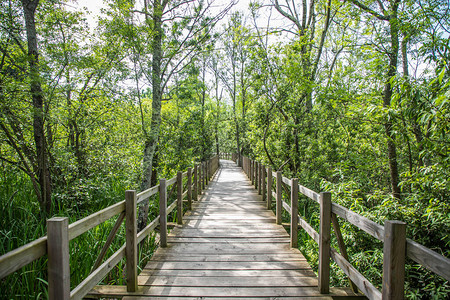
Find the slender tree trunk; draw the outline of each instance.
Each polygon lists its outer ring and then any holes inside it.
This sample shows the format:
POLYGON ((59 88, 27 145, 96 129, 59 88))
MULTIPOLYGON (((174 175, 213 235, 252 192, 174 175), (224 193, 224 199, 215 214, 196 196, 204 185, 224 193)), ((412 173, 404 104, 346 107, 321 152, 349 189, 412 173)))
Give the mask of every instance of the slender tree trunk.
MULTIPOLYGON (((151 187, 152 166, 160 132, 161 116, 162 94, 161 73, 162 51, 162 40, 163 36, 162 19, 163 6, 159 0, 155 0, 153 7, 153 20, 154 32, 152 44, 153 49, 152 72, 152 106, 151 127, 149 131, 144 144, 143 161, 143 169, 142 180, 140 188, 142 191, 151 187)), ((148 201, 144 201, 140 208, 139 207, 138 229, 141 230, 147 225, 148 211, 148 201)))
POLYGON ((33 132, 36 150, 37 169, 36 172, 39 182, 40 188, 40 194, 37 196, 43 210, 48 213, 51 208, 51 200, 52 188, 48 157, 44 124, 44 109, 45 101, 41 85, 41 80, 39 68, 39 55, 37 41, 37 37, 35 21, 35 12, 40 0, 22 0, 22 5, 24 10, 25 22, 27 36, 30 73, 30 90, 32 98, 33 110, 33 132))
MULTIPOLYGON (((393 1, 391 19, 390 17, 389 22, 391 41, 391 51, 389 54, 389 66, 384 89, 383 102, 384 107, 389 108, 391 105, 391 101, 393 92, 393 88, 391 84, 391 80, 397 73, 397 68, 399 48, 399 29, 397 15, 399 1, 393 1)), ((397 153, 395 141, 395 132, 393 128, 393 121, 389 118, 384 125, 386 134, 388 139, 387 141, 389 165, 390 171, 391 186, 393 197, 400 199, 401 197, 401 191, 399 185, 399 174, 397 158, 397 153)))

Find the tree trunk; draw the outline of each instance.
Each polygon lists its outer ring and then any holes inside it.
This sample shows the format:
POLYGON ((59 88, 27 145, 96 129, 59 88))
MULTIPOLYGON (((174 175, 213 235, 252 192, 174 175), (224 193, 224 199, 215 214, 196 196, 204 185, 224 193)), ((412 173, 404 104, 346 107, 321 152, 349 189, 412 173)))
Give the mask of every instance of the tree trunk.
POLYGON ((22 0, 22 4, 24 11, 26 31, 27 35, 30 75, 30 90, 32 98, 33 112, 33 132, 36 150, 37 169, 36 172, 39 182, 40 190, 37 196, 40 203, 41 207, 45 212, 49 213, 51 208, 51 201, 52 187, 49 166, 45 133, 44 124, 44 109, 45 101, 41 85, 41 81, 39 67, 39 55, 37 41, 37 37, 35 21, 35 12, 40 0, 22 0))
MULTIPOLYGON (((391 51, 389 54, 389 66, 384 89, 383 102, 384 107, 389 108, 391 105, 391 100, 393 92, 393 88, 391 84, 391 79, 397 74, 397 69, 399 46, 399 32, 397 14, 399 1, 393 1, 392 12, 389 22, 391 41, 391 51)), ((399 176, 395 138, 395 132, 393 128, 393 122, 391 118, 388 118, 384 125, 385 131, 388 139, 387 142, 391 184, 392 193, 395 198, 400 199, 401 197, 401 191, 399 185, 399 176)))
MULTIPOLYGON (((159 136, 161 120, 162 88, 161 81, 162 43, 163 32, 162 25, 162 15, 163 7, 160 0, 155 0, 153 7, 153 17, 154 32, 152 44, 153 51, 152 70, 152 108, 151 127, 149 133, 146 137, 143 155, 143 170, 141 186, 140 187, 141 191, 145 190, 151 187, 151 181, 153 160, 159 136)), ((149 202, 145 201, 140 205, 139 212, 139 216, 138 220, 139 226, 138 230, 142 230, 147 224, 149 202)))

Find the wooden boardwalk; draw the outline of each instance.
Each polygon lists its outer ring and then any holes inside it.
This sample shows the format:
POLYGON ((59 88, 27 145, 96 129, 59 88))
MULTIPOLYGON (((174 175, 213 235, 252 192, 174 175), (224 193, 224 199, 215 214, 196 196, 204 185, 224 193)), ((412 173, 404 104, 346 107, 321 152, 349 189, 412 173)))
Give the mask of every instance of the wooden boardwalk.
MULTIPOLYGON (((122 299, 177 298, 189 299, 232 298, 258 298, 279 299, 283 298, 310 299, 335 299, 330 295, 321 295, 318 291, 318 279, 299 250, 290 248, 289 235, 281 225, 276 225, 274 213, 265 208, 261 198, 241 169, 230 161, 221 161, 221 167, 200 200, 193 205, 192 211, 184 216, 184 225, 174 228, 168 236, 168 247, 158 249, 138 278, 139 291, 122 299)), ((352 294, 342 289, 331 289, 335 296, 344 296, 352 294)), ((127 294, 122 286, 122 296, 127 294)), ((121 294, 119 289, 117 295, 121 294)))

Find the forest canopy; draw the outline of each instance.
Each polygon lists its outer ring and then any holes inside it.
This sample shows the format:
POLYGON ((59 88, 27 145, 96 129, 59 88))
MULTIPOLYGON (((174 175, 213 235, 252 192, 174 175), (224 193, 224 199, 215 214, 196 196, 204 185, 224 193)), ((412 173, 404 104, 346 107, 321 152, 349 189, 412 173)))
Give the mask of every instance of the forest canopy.
MULTIPOLYGON (((100 0, 101 13, 93 15, 73 1, 45 0, 2 0, 0 8, 0 196, 2 254, 45 234, 45 220, 53 216, 69 216, 74 220, 121 200, 126 189, 144 190, 156 184, 158 179, 173 177, 176 172, 221 152, 233 152, 256 159, 315 190, 331 192, 334 201, 381 224, 392 219, 406 221, 408 237, 450 258, 450 3, 442 0, 271 0, 242 3, 205 0, 100 0)), ((368 278, 379 285, 382 246, 349 226, 342 229, 351 256, 368 278)), ((411 299, 443 299, 450 291, 449 283, 410 262, 408 269, 407 296, 411 299)), ((317 263, 317 246, 305 234, 300 249, 314 267, 317 263)), ((300 198, 302 216, 317 225, 319 211, 300 198)), ((38 299, 46 283, 29 283, 28 293, 38 299)), ((140 207, 140 229, 157 207, 140 207)), ((343 273, 334 265, 333 284, 346 285, 343 273)), ((13 283, 3 280, 1 289, 13 283)), ((13 280, 18 287, 23 279, 13 280)))

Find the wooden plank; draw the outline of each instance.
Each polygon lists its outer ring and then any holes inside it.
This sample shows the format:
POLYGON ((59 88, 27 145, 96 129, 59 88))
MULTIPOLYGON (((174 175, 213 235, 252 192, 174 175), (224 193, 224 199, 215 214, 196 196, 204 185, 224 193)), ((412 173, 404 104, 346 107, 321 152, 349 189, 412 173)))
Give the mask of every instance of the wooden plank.
POLYGON ((169 214, 175 209, 176 206, 177 208, 177 203, 178 205, 177 201, 173 201, 167 208, 166 214, 168 215, 169 214))
POLYGON ((233 243, 231 242, 227 244, 221 245, 220 249, 213 244, 207 243, 201 244, 183 243, 169 244, 170 250, 174 253, 185 253, 218 254, 216 253, 230 254, 234 253, 239 254, 245 253, 252 254, 285 253, 291 253, 290 251, 291 249, 289 244, 260 244, 255 244, 250 248, 248 245, 237 242, 233 243))
POLYGON ((158 269, 148 270, 143 270, 139 276, 148 276, 152 275, 157 276, 169 276, 192 277, 203 277, 220 276, 224 278, 229 277, 238 277, 242 276, 249 277, 303 277, 305 276, 312 277, 316 276, 312 269, 308 269, 286 270, 280 270, 278 269, 262 271, 263 270, 191 270, 188 272, 180 270, 165 269, 165 270, 158 269))
POLYGON ((248 215, 240 213, 235 215, 225 214, 221 214, 203 215, 205 216, 199 215, 189 215, 185 216, 184 220, 204 220, 206 221, 211 220, 215 220, 219 219, 220 221, 237 220, 242 220, 242 218, 246 218, 246 222, 247 220, 262 221, 270 221, 274 223, 275 223, 275 218, 272 214, 272 216, 265 216, 260 214, 256 215, 248 215))
POLYGON ((282 205, 285 210, 290 214, 291 212, 291 207, 287 202, 283 201, 282 200, 282 205))
POLYGON ((275 262, 181 262, 163 261, 165 262, 157 261, 149 261, 143 270, 150 272, 153 270, 222 270, 291 270, 310 269, 309 264, 305 261, 297 261, 275 262))
MULTIPOLYGON (((331 215, 331 219, 336 238, 341 255, 349 262, 349 258, 347 253, 346 248, 342 235, 340 228, 340 227, 336 214, 332 213, 331 215)), ((349 283, 351 288, 353 292, 357 293, 358 292, 357 287, 349 278, 349 283)))
POLYGON ((357 270, 340 254, 333 248, 331 248, 331 256, 332 258, 344 272, 358 287, 369 299, 373 299, 377 300, 381 299, 381 292, 373 286, 374 285, 370 282, 357 270))
POLYGON ((234 254, 222 255, 218 254, 210 255, 199 255, 194 253, 188 254, 174 254, 161 252, 157 252, 152 256, 151 261, 168 261, 191 262, 251 262, 262 261, 266 262, 293 261, 306 261, 306 258, 300 255, 294 253, 280 254, 276 253, 270 254, 234 254))
POLYGON ((398 221, 393 221, 387 220, 384 225, 385 233, 384 240, 383 263, 382 300, 400 300, 404 299, 405 266, 406 244, 406 223, 398 221))
POLYGON ((319 235, 310 224, 305 221, 304 219, 299 216, 298 215, 299 221, 299 227, 303 228, 314 241, 318 244, 319 244, 319 239, 320 241, 319 235))
POLYGON ((384 227, 374 222, 369 219, 358 214, 336 203, 332 203, 332 212, 341 217, 362 230, 379 240, 383 242, 384 236, 384 227))
POLYGON ((289 186, 290 188, 292 184, 290 179, 283 176, 282 178, 282 182, 289 186))
POLYGON ((168 243, 210 243, 221 244, 225 243, 227 244, 231 242, 238 242, 243 244, 264 243, 289 243, 291 239, 284 237, 278 237, 262 238, 264 237, 250 238, 246 237, 242 238, 229 237, 221 238, 216 237, 208 238, 202 238, 194 237, 196 238, 186 237, 177 237, 179 236, 174 237, 168 236, 168 243))
POLYGON ((316 192, 301 185, 299 185, 299 189, 300 193, 301 193, 311 199, 317 202, 318 203, 320 203, 320 194, 316 192))
POLYGON ((47 220, 47 231, 48 265, 47 263, 48 271, 48 296, 50 300, 66 300, 70 299, 70 280, 69 249, 68 218, 66 217, 55 217, 47 220))
MULTIPOLYGON (((168 297, 193 297, 191 296, 200 297, 221 297, 225 295, 229 297, 239 297, 243 298, 252 297, 272 297, 287 296, 291 297, 314 296, 321 296, 318 292, 316 287, 230 287, 196 287, 192 288, 180 287, 173 287, 167 288, 163 286, 144 286, 140 292, 147 297, 161 296, 168 297)), ((110 297, 115 295, 109 295, 110 297)))
POLYGON ((446 280, 450 281, 450 259, 445 257, 430 249, 412 240, 407 239, 407 243, 406 250, 407 256, 409 257, 429 270, 441 276, 446 280))
POLYGON ((117 203, 84 218, 69 225, 69 240, 71 240, 102 223, 107 220, 125 210, 125 200, 117 203))
POLYGON ((323 294, 329 293, 330 275, 330 256, 331 234, 331 194, 327 192, 322 192, 320 195, 320 221, 319 244, 319 265, 318 269, 319 285, 319 291, 323 294))
MULTIPOLYGON (((126 292, 124 286, 106 286, 96 286, 89 295, 89 297, 102 297, 103 294, 108 298, 120 298, 124 296, 123 300, 128 300, 147 299, 158 300, 176 298, 168 296, 161 297, 153 295, 151 296, 143 296, 144 290, 131 294, 126 292)), ((331 296, 291 296, 263 297, 263 299, 292 300, 290 299, 313 300, 331 300, 335 297, 334 299, 362 299, 368 299, 365 297, 360 295, 356 295, 342 288, 333 288, 331 296)), ((235 300, 243 297, 235 296, 222 296, 218 297, 207 297, 208 300, 235 300)), ((183 296, 182 299, 187 300, 198 300, 203 296, 183 296)), ((250 300, 255 300, 262 299, 262 297, 251 296, 246 296, 245 299, 250 300)))
POLYGON ((0 279, 1 279, 25 266, 37 259, 43 256, 47 253, 47 236, 44 236, 9 252, 1 256, 0 257, 0 279))
POLYGON ((159 190, 159 184, 155 186, 148 189, 137 194, 137 202, 138 204, 143 201, 147 199, 151 196, 157 194, 159 190))
POLYGON ((166 187, 168 187, 176 183, 177 182, 177 178, 175 175, 174 177, 168 180, 166 180, 166 187))
POLYGON ((104 258, 113 240, 121 226, 123 221, 125 217, 125 212, 122 212, 119 216, 110 232, 104 245, 92 268, 92 270, 94 270, 100 266, 102 261, 104 258))
POLYGON ((137 238, 138 244, 142 242, 142 240, 150 234, 160 223, 160 216, 157 216, 155 219, 142 230, 137 234, 137 238))
POLYGON ((139 277, 139 285, 154 286, 163 286, 178 287, 182 286, 190 288, 193 287, 275 287, 304 287, 306 286, 317 287, 317 278, 313 277, 271 277, 269 281, 266 277, 224 277, 220 276, 202 277, 186 277, 158 276, 148 276, 144 275, 139 277))
POLYGON ((127 292, 135 292, 137 289, 137 268, 138 264, 137 257, 137 237, 136 202, 136 192, 133 190, 129 190, 125 192, 126 206, 126 270, 127 292))
MULTIPOLYGON (((124 245, 110 257, 98 268, 79 284, 76 288, 71 291, 70 295, 70 299, 82 299, 86 295, 107 275, 120 261, 125 255, 125 245, 124 245)), ((126 292, 126 285, 124 288, 124 292, 126 292)))
POLYGON ((208 230, 206 227, 205 229, 195 230, 186 230, 180 231, 175 229, 170 233, 179 237, 206 238, 210 237, 215 238, 230 238, 228 237, 237 238, 248 238, 257 237, 261 238, 278 237, 282 237, 286 238, 290 236, 285 232, 287 231, 282 232, 281 230, 262 229, 258 230, 250 229, 243 230, 231 229, 230 230, 224 229, 216 229, 208 230))

